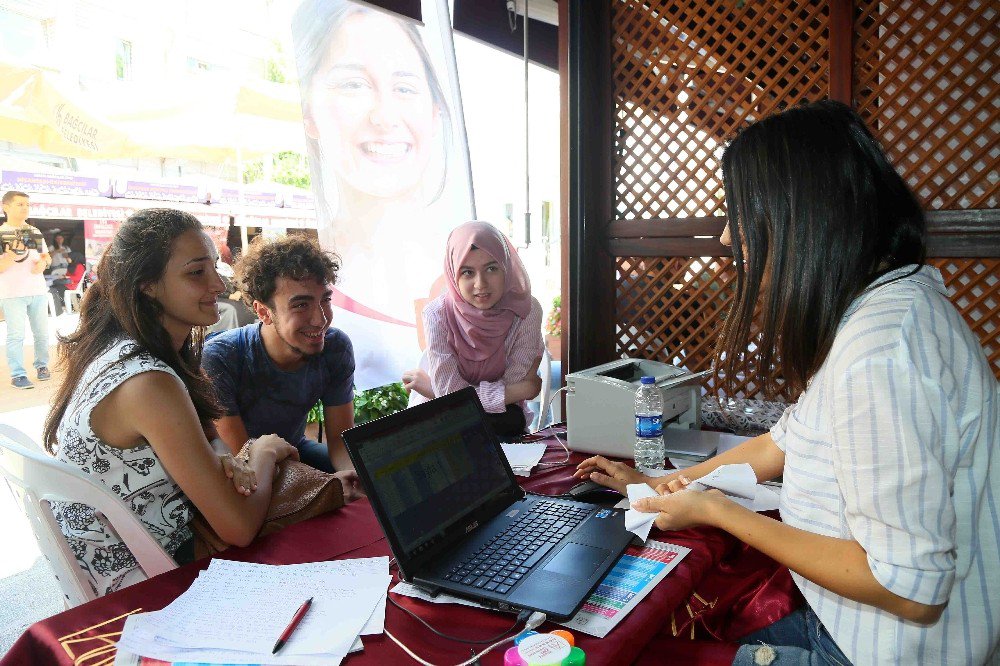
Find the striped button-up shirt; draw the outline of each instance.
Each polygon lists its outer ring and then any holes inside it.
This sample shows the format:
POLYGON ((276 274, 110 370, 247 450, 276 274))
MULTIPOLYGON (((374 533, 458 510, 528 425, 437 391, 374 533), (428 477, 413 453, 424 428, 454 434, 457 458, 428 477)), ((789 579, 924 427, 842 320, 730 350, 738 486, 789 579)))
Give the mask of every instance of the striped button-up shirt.
POLYGON ((812 532, 859 542, 866 552, 872 574, 888 591, 923 604, 949 604, 935 625, 921 626, 869 605, 851 601, 793 574, 804 596, 844 653, 856 664, 981 664, 997 651, 1000 632, 1000 402, 997 384, 978 341, 949 300, 938 270, 926 266, 907 278, 911 266, 883 276, 848 308, 826 360, 796 404, 789 407, 770 433, 785 455, 780 512, 785 523, 812 532))

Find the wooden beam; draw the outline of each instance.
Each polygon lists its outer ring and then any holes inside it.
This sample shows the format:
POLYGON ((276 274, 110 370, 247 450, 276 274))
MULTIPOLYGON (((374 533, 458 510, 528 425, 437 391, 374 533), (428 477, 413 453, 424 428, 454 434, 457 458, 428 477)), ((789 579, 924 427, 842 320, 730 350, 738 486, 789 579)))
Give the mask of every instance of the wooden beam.
MULTIPOLYGON (((666 218, 635 220, 614 220, 607 225, 606 242, 612 256, 661 257, 731 256, 731 250, 717 241, 726 223, 726 218, 721 216, 712 217, 666 218)), ((926 211, 928 257, 978 257, 987 258, 1000 257, 1000 209, 969 209, 971 210, 926 211)))
POLYGON ((643 237, 658 238, 670 238, 704 236, 720 236, 728 219, 724 216, 710 216, 708 217, 673 218, 659 218, 635 220, 614 220, 608 225, 607 232, 608 238, 639 238, 643 237))

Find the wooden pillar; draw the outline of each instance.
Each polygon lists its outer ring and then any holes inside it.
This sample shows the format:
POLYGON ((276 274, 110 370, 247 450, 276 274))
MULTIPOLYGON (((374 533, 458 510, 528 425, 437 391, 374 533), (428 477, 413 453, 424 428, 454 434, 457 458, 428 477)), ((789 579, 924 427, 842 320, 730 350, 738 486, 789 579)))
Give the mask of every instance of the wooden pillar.
POLYGON ((606 231, 613 214, 613 179, 612 166, 614 101, 612 97, 610 1, 562 0, 560 23, 560 53, 561 59, 563 199, 562 213, 563 263, 563 367, 574 372, 610 360, 614 357, 615 316, 614 261, 607 250, 606 231))

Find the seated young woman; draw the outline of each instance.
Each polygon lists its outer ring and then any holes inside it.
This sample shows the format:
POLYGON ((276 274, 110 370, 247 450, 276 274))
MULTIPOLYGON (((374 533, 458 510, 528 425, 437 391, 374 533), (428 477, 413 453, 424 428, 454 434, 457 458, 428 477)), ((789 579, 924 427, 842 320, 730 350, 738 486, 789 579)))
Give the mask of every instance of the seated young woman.
POLYGON ((424 308, 423 317, 427 346, 418 368, 403 374, 404 387, 411 390, 410 405, 417 404, 471 385, 475 387, 492 427, 500 438, 520 437, 534 416, 525 402, 540 393, 541 381, 537 374, 543 351, 541 330, 542 308, 531 295, 529 278, 511 242, 491 224, 484 222, 468 222, 454 229, 448 239, 444 263, 447 291, 424 308))
MULTIPOLYGON (((201 372, 199 360, 204 329, 219 318, 216 297, 224 288, 215 267, 216 250, 195 216, 171 209, 150 209, 137 212, 123 223, 97 268, 99 278, 83 296, 78 330, 60 341, 60 358, 67 371, 45 424, 44 447, 57 458, 97 478, 129 505, 151 533, 180 564, 193 559, 193 535, 189 526, 195 506, 223 540, 236 545, 247 545, 259 531, 267 512, 276 462, 298 455, 296 449, 275 435, 260 437, 249 447, 249 477, 234 475, 214 453, 205 432, 212 434, 211 421, 221 415, 208 378, 201 372)), ((99 595, 144 579, 132 555, 86 504, 58 503, 53 507, 56 520, 99 595)))
MULTIPOLYGON (((730 391, 751 341, 761 353, 757 368, 780 366, 784 380, 801 393, 771 431, 715 458, 660 479, 647 479, 629 467, 595 456, 580 465, 576 475, 616 488, 639 481, 655 486, 659 496, 635 503, 637 510, 659 513, 655 524, 666 531, 704 525, 721 528, 789 568, 807 606, 744 639, 734 664, 787 663, 982 664, 996 657, 1000 640, 1000 598, 994 582, 1000 577, 1000 454, 1000 400, 997 383, 978 341, 950 301, 939 271, 925 264, 925 222, 919 204, 855 111, 829 100, 794 108, 747 126, 725 149, 722 166, 731 242, 737 279, 734 304, 723 326, 715 385, 730 391), (760 481, 783 477, 778 521, 744 508, 720 493, 686 491, 687 484, 724 464, 749 463, 760 481), (751 325, 758 308, 764 328, 758 339, 751 325)), ((776 379, 763 377, 772 390, 776 379)))

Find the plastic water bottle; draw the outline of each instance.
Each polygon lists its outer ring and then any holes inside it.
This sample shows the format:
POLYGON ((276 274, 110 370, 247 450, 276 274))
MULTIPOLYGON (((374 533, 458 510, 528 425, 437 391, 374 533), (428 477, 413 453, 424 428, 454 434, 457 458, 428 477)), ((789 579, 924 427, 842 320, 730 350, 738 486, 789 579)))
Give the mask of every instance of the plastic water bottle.
POLYGON ((636 436, 634 448, 634 459, 637 468, 654 469, 663 469, 665 453, 662 432, 663 405, 661 392, 652 376, 643 376, 635 399, 635 426, 636 436))

